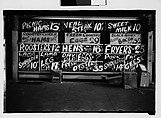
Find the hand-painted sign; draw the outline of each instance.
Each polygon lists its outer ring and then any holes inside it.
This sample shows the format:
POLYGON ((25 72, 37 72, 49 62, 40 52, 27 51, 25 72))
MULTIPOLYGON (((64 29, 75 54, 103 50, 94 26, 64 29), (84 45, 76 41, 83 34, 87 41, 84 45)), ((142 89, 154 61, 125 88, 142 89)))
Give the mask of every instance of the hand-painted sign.
POLYGON ((107 54, 109 53, 105 54, 104 59, 104 71, 117 72, 119 72, 122 71, 120 72, 124 71, 124 54, 120 55, 114 54, 107 54))
POLYGON ((22 22, 21 29, 22 31, 31 32, 42 32, 51 31, 51 32, 55 31, 59 31, 60 29, 60 23, 57 21, 53 21, 49 20, 51 21, 47 20, 32 20, 28 21, 22 22))
POLYGON ((19 62, 18 67, 20 71, 44 71, 57 70, 62 69, 63 71, 82 72, 111 72, 136 71, 137 67, 145 61, 146 57, 145 55, 146 49, 144 44, 142 44, 145 37, 142 33, 142 29, 141 24, 137 21, 97 21, 75 20, 76 21, 68 20, 61 21, 49 20, 32 20, 28 21, 22 22, 21 27, 21 41, 18 46, 19 56, 19 62))
MULTIPOLYGON (((60 67, 60 66, 59 62, 61 58, 61 54, 59 53, 59 49, 55 49, 55 48, 52 49, 48 48, 50 49, 45 49, 45 50, 42 48, 38 49, 40 48, 31 48, 32 49, 34 50, 29 50, 30 48, 27 49, 28 48, 19 48, 19 70, 22 71, 47 71, 55 69, 54 70, 61 68, 60 67)), ((24 44, 20 44, 20 46, 22 45, 26 45, 24 44)), ((58 44, 54 44, 57 45, 58 47, 58 44)), ((35 45, 38 46, 40 45, 35 45)))
POLYGON ((25 43, 58 43, 58 33, 56 32, 52 32, 42 33, 28 32, 22 32, 22 42, 25 43))
POLYGON ((143 45, 107 45, 106 43, 105 48, 105 53, 118 54, 132 54, 130 53, 137 54, 143 54, 145 51, 145 46, 143 45))
POLYGON ((60 45, 59 44, 49 43, 20 43, 18 48, 20 52, 21 51, 50 51, 59 52, 60 50, 60 45))
POLYGON ((117 33, 122 33, 135 32, 139 32, 141 29, 141 24, 136 22, 137 21, 112 21, 108 23, 108 27, 107 25, 109 31, 117 33))
POLYGON ((103 57, 103 53, 101 54, 100 52, 99 54, 93 53, 84 53, 86 52, 82 53, 76 53, 62 52, 62 60, 65 61, 73 61, 80 62, 84 61, 82 62, 91 61, 98 61, 99 60, 100 61, 103 57))
POLYGON ((65 33, 65 43, 79 43, 86 44, 84 43, 91 44, 100 44, 100 33, 65 33))
POLYGON ((113 45, 128 45, 137 44, 141 44, 141 34, 131 33, 110 33, 110 44, 113 45))
POLYGON ((145 57, 143 56, 145 55, 125 55, 125 59, 123 60, 125 60, 124 65, 124 69, 126 70, 123 70, 128 72, 131 71, 136 71, 136 70, 139 66, 139 64, 143 62, 145 57))
POLYGON ((114 71, 112 72, 119 71, 123 71, 127 72, 136 71, 137 67, 138 69, 139 64, 143 62, 145 57, 143 57, 143 55, 127 54, 128 55, 120 54, 122 55, 118 54, 119 55, 115 54, 107 54, 109 53, 105 54, 104 63, 104 70, 109 71, 114 71))
POLYGON ((96 71, 103 71, 103 45, 100 44, 100 45, 81 44, 63 44, 62 47, 62 70, 65 71, 87 71, 91 72, 96 71))
POLYGON ((86 45, 80 44, 65 44, 65 42, 62 46, 62 52, 80 52, 78 53, 82 52, 86 52, 97 53, 103 53, 103 45, 99 44, 101 45, 96 45, 84 44, 86 45))
POLYGON ((22 71, 39 71, 39 56, 38 52, 19 52, 19 58, 18 69, 22 71))
POLYGON ((103 61, 92 61, 78 62, 74 62, 66 61, 68 62, 63 61, 62 64, 62 70, 64 71, 68 71, 72 72, 70 71, 77 72, 97 72, 95 71, 102 72, 103 70, 103 61))
POLYGON ((54 52, 40 52, 40 71, 45 71, 54 70, 58 70, 60 69, 59 65, 60 67, 59 63, 60 55, 61 57, 60 53, 54 52))
POLYGON ((63 31, 64 29, 73 33, 77 33, 80 32, 78 33, 82 32, 83 34, 83 32, 92 31, 97 32, 105 30, 104 29, 105 23, 104 22, 100 22, 88 21, 63 21, 63 27, 64 25, 63 31))

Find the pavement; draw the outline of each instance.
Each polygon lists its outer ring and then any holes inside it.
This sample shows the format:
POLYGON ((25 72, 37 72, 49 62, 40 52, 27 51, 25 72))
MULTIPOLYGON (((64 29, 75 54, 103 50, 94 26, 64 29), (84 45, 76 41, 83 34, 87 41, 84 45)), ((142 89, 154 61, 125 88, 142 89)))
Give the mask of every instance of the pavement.
POLYGON ((48 81, 26 82, 16 82, 9 80, 6 84, 6 94, 4 98, 4 113, 15 113, 36 112, 34 113, 41 112, 130 112, 135 113, 139 112, 148 113, 154 115, 155 113, 155 87, 142 88, 130 89, 124 89, 121 85, 109 84, 109 82, 101 81, 71 81, 65 80, 62 84, 58 83, 52 83, 48 81))

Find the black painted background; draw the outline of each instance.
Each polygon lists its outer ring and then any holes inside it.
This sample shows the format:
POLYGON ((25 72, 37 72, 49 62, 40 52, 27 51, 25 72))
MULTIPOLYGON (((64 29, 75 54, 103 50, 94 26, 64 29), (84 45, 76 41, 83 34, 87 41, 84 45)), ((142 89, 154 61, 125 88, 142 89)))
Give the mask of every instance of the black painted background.
MULTIPOLYGON (((65 33, 71 33, 73 30, 70 28, 66 28, 64 24, 64 23, 68 22, 80 22, 78 20, 61 20, 63 21, 57 20, 37 20, 33 20, 27 19, 29 20, 22 20, 20 23, 21 28, 20 31, 19 43, 21 43, 21 32, 33 32, 37 33, 42 32, 40 33, 51 32, 58 32, 58 40, 60 47, 60 52, 62 49, 61 45, 67 45, 62 43, 65 43, 65 33), (57 23, 59 27, 59 29, 54 31, 49 29, 47 30, 37 31, 33 31, 33 27, 25 28, 27 27, 22 28, 24 23, 25 22, 31 24, 36 21, 38 22, 41 21, 41 25, 49 26, 50 28, 51 23, 57 23)), ((144 52, 146 52, 145 44, 146 36, 145 38, 146 33, 145 30, 145 26, 142 26, 141 21, 135 20, 137 21, 125 21, 121 20, 113 21, 115 20, 103 21, 88 21, 84 20, 86 21, 80 21, 81 24, 85 25, 86 24, 91 23, 92 28, 90 29, 85 30, 81 31, 78 31, 78 33, 100 33, 101 35, 100 40, 100 44, 110 44, 110 33, 115 33, 115 29, 108 29, 108 24, 113 23, 124 22, 128 22, 128 25, 134 26, 135 23, 139 23, 141 24, 141 28, 138 32, 136 31, 131 31, 127 33, 137 33, 141 34, 142 44, 144 44, 144 52), (94 31, 95 24, 99 24, 97 23, 101 23, 103 24, 101 30, 97 31, 98 30, 94 31)), ((93 56, 92 60, 95 61, 104 61, 102 62, 98 62, 98 64, 98 66, 103 66, 103 71, 102 69, 100 70, 101 72, 106 71, 110 71, 108 72, 115 71, 129 71, 123 68, 122 70, 115 70, 111 69, 114 67, 106 68, 104 68, 104 64, 107 62, 111 61, 115 61, 115 59, 111 60, 104 59, 105 54, 105 50, 104 50, 106 45, 102 45, 103 49, 102 50, 102 54, 92 54, 93 56), (99 57, 97 60, 96 58, 99 56, 99 57), (99 65, 99 64, 103 64, 101 65, 99 65)), ((63 63, 64 62, 63 59, 59 53, 59 56, 57 56, 57 59, 52 60, 52 62, 45 62, 50 64, 46 64, 50 66, 51 66, 51 64, 53 61, 58 62, 58 61, 63 63)), ((63 71, 72 71, 73 65, 71 65, 68 67, 62 68, 63 71)), ((45 59, 40 56, 39 58, 40 58, 39 62, 40 66, 39 65, 36 69, 36 71, 40 71, 44 69, 39 69, 41 65, 41 61, 41 60, 45 59)), ((94 65, 90 65, 93 67, 89 69, 87 69, 89 67, 86 67, 86 69, 77 70, 78 71, 88 71, 92 72, 92 68, 94 68, 94 65)), ((23 60, 25 60, 25 57, 18 57, 20 63, 23 60)), ((144 55, 144 59, 141 63, 146 65, 146 60, 144 55)), ((83 62, 75 62, 74 66, 75 65, 82 63, 85 63, 83 62)), ((119 57, 120 54, 112 54, 119 57)), ((136 45, 132 45, 132 46, 134 50, 136 45)), ((135 51, 133 50, 132 53, 135 54, 135 51)), ((31 71, 28 69, 27 68, 26 71, 31 71)), ((18 69, 21 70, 21 71, 26 69, 18 69)), ((45 57, 48 58, 52 58, 50 57, 45 57)), ((59 64, 60 68, 62 67, 59 64)), ((123 62, 119 62, 122 63, 123 65, 123 62)), ((95 47, 97 45, 96 43, 95 47)), ((46 70, 49 71, 49 69, 46 70)), ((127 62, 129 61, 124 61, 127 62)), ((124 31, 123 33, 125 33, 124 31)), ((85 47, 84 49, 86 49, 85 47)), ((39 53, 41 53, 40 51, 39 53)), ((90 53, 92 53, 91 51, 90 53)), ((124 54, 123 56, 125 56, 124 54)), ((91 48, 92 50, 92 47, 91 48)), ((63 52, 62 53, 63 55, 63 52)))

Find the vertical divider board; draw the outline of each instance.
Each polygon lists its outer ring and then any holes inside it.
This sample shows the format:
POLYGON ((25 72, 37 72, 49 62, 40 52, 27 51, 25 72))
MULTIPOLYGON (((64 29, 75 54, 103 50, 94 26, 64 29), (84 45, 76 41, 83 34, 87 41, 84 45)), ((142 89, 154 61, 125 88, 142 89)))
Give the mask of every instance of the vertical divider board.
POLYGON ((144 44, 142 44, 142 40, 146 40, 142 35, 142 33, 145 29, 142 28, 142 23, 140 23, 140 20, 81 20, 68 20, 42 19, 30 19, 21 21, 20 26, 21 27, 18 48, 18 67, 19 71, 30 72, 47 72, 53 70, 51 69, 57 70, 61 69, 62 71, 69 72, 91 72, 91 74, 97 72, 99 73, 104 72, 136 72, 136 71, 140 64, 146 64, 146 49, 144 44))

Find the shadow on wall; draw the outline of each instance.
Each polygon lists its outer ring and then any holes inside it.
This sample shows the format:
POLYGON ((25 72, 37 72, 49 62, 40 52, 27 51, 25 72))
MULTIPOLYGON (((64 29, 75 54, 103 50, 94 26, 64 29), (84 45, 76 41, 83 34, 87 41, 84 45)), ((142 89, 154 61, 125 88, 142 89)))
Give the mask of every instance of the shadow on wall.
POLYGON ((61 0, 61 6, 80 6, 91 5, 91 0, 61 0))
POLYGON ((6 73, 5 72, 6 76, 6 79, 9 80, 13 80, 12 75, 12 52, 11 54, 12 50, 12 16, 6 16, 2 17, 4 18, 4 33, 5 47, 5 67, 6 65, 5 69, 6 73))
POLYGON ((77 6, 76 1, 78 0, 61 0, 61 6, 77 6))

